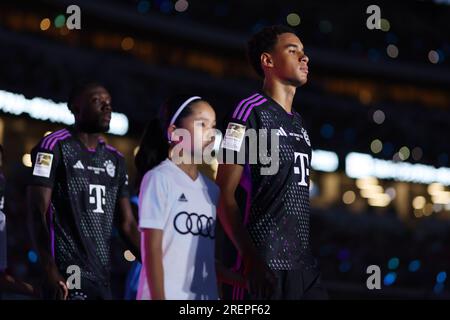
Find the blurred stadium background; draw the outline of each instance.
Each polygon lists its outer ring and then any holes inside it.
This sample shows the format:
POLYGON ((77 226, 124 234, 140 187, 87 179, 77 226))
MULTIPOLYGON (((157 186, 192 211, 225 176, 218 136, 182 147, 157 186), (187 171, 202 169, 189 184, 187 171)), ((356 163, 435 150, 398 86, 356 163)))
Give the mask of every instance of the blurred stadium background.
MULTIPOLYGON (((314 150, 311 196, 312 206, 312 244, 322 269, 324 282, 333 298, 397 299, 408 298, 449 298, 450 244, 450 1, 353 1, 349 2, 329 1, 196 0, 22 1, 0 1, 0 143, 5 147, 4 172, 8 182, 5 201, 8 220, 8 253, 10 272, 20 278, 31 282, 36 281, 39 271, 36 252, 32 250, 26 223, 24 192, 30 165, 30 150, 44 134, 61 128, 73 120, 64 108, 70 88, 81 79, 93 79, 104 83, 113 96, 113 132, 105 138, 126 156, 131 182, 135 177, 133 159, 143 128, 165 98, 178 90, 195 92, 207 97, 215 108, 219 121, 244 96, 259 88, 260 84, 245 58, 245 42, 250 35, 264 26, 279 23, 289 25, 297 31, 310 58, 310 78, 308 84, 298 90, 294 107, 305 118, 314 150), (382 273, 382 290, 366 289, 366 267, 373 264, 380 266, 382 273), (75 3, 81 7, 81 30, 67 30, 66 7, 75 3), (372 3, 381 7, 381 30, 368 30, 366 9, 372 3)), ((127 273, 134 258, 115 234, 113 284, 115 298, 122 298, 127 273)))

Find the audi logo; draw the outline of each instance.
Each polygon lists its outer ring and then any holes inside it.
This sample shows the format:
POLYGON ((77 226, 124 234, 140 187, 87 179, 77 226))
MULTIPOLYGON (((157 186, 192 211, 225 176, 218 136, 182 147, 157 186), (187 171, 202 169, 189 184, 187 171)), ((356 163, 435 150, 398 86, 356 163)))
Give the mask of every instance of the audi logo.
POLYGON ((215 222, 214 218, 203 215, 204 214, 199 215, 195 213, 189 213, 184 211, 177 214, 174 219, 174 226, 177 232, 183 234, 187 234, 189 233, 195 236, 199 235, 213 239, 215 238, 215 222))

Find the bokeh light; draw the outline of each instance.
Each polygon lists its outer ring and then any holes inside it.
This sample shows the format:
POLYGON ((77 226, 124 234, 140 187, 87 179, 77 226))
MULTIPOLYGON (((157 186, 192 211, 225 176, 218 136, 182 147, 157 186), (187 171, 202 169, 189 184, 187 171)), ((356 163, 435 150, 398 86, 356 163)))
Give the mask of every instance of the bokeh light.
POLYGON ((291 26, 297 26, 301 23, 301 19, 299 15, 296 13, 292 13, 288 14, 286 19, 287 23, 291 26))
POLYGON ((65 15, 61 14, 57 16, 54 21, 54 24, 56 28, 60 28, 65 25, 66 21, 65 15))
POLYGON ((389 272, 384 278, 384 285, 386 286, 390 286, 394 284, 397 278, 397 274, 394 272, 389 272))
POLYGON ((387 54, 390 58, 397 58, 399 53, 399 51, 396 45, 392 44, 388 45, 386 50, 387 54))
POLYGON ((351 204, 355 201, 356 197, 355 192, 354 192, 350 190, 348 191, 347 191, 343 194, 342 201, 346 204, 351 204))
POLYGON ((385 113, 381 110, 376 110, 373 115, 373 121, 378 124, 382 124, 385 120, 385 113))
POLYGON ((126 37, 122 40, 121 45, 122 49, 126 51, 133 49, 134 45, 134 39, 130 37, 126 37))
POLYGON ((439 56, 438 52, 434 50, 430 50, 428 54, 428 58, 431 63, 436 64, 439 62, 439 56))
POLYGON ((43 31, 45 31, 49 29, 51 25, 51 23, 50 19, 46 18, 44 18, 40 23, 40 29, 43 31))
POLYGON ((381 30, 385 32, 388 32, 390 29, 391 28, 390 23, 387 19, 382 18, 380 22, 381 26, 381 30))
POLYGON ((177 2, 176 0, 175 7, 174 5, 176 11, 179 12, 184 12, 188 9, 189 5, 188 1, 184 0, 178 0, 177 2))
POLYGON ((391 258, 388 262, 388 267, 390 270, 394 270, 398 268, 399 264, 399 259, 396 257, 391 258))
POLYGON ((411 272, 416 272, 420 269, 421 265, 420 261, 418 260, 415 260, 411 261, 408 267, 408 270, 411 272))
POLYGON ((381 152, 383 148, 383 144, 382 143, 379 139, 376 139, 372 141, 370 147, 371 151, 376 154, 381 152))

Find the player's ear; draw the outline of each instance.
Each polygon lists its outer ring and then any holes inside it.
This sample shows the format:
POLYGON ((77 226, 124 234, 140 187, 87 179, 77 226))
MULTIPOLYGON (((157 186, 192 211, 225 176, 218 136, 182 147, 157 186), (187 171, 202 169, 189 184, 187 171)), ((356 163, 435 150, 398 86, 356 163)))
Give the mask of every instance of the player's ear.
POLYGON ((269 53, 265 52, 264 51, 261 55, 260 59, 262 68, 264 69, 265 67, 268 68, 272 68, 274 65, 272 57, 269 53))
POLYGON ((173 124, 168 127, 167 132, 168 138, 170 142, 173 141, 177 141, 177 138, 175 138, 176 133, 174 132, 176 128, 177 127, 173 124))

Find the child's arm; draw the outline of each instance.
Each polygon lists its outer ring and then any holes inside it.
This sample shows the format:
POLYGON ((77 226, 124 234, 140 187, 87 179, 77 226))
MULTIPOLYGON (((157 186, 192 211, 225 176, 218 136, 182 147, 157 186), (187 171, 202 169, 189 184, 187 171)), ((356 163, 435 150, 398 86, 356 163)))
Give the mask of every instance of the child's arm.
POLYGON ((163 230, 157 229, 143 229, 144 245, 145 254, 145 258, 143 262, 145 264, 146 270, 147 279, 150 291, 152 300, 165 300, 164 279, 164 275, 162 253, 162 242, 163 230))

